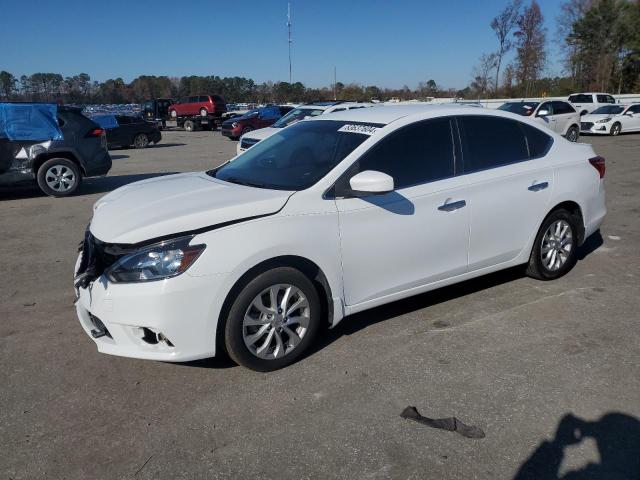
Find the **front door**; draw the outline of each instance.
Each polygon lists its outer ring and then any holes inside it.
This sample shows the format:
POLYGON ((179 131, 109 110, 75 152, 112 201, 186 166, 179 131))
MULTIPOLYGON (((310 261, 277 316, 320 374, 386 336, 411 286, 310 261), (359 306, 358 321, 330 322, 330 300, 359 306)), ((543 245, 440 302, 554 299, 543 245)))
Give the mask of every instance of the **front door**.
POLYGON ((403 127, 383 139, 362 156, 340 180, 336 191, 346 191, 349 179, 358 172, 372 170, 387 173, 394 178, 395 191, 381 195, 372 195, 359 198, 347 196, 335 199, 339 213, 345 301, 350 307, 467 272, 469 209, 466 204, 466 180, 455 175, 455 160, 451 118, 422 121, 403 127))

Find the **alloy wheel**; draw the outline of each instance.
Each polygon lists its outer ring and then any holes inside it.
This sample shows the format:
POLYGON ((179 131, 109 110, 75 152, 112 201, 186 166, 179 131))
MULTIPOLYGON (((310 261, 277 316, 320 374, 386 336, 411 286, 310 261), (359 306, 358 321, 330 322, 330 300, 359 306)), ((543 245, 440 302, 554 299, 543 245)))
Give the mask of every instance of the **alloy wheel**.
POLYGON ((290 284, 277 284, 267 288, 255 297, 245 312, 242 329, 243 338, 246 346, 252 354, 259 358, 268 360, 281 358, 295 350, 308 331, 310 318, 310 308, 308 300, 301 290, 290 284))
POLYGON ((557 271, 565 264, 570 255, 573 248, 573 238, 572 229, 568 222, 564 220, 557 220, 549 226, 543 237, 540 251, 542 264, 547 271, 557 271))

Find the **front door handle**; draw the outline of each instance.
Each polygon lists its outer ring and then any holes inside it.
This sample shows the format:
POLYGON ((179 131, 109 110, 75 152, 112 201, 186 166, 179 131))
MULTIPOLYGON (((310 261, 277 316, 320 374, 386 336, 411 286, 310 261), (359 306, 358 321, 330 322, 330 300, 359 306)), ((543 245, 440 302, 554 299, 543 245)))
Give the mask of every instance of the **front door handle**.
POLYGON ((528 187, 528 190, 536 192, 537 191, 539 191, 548 188, 549 185, 548 182, 543 182, 535 184, 534 184, 528 187))
POLYGON ((447 212, 456 210, 462 208, 467 205, 465 200, 460 200, 458 201, 450 202, 448 201, 438 207, 438 210, 443 211, 447 211, 447 212))

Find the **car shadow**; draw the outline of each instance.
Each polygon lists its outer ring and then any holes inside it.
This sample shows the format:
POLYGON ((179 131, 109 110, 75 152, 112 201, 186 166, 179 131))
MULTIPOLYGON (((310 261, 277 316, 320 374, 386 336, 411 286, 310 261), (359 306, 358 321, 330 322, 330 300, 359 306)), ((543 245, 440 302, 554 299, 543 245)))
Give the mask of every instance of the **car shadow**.
MULTIPOLYGON (((84 179, 79 189, 72 197, 96 194, 109 192, 125 185, 138 181, 156 177, 180 173, 178 172, 163 172, 159 173, 136 174, 124 175, 117 175, 101 177, 96 177, 84 179)), ((24 187, 4 188, 0 189, 0 201, 16 200, 30 198, 47 197, 37 186, 26 186, 24 187)))
POLYGON ((608 412, 596 421, 586 421, 570 413, 565 415, 560 421, 553 439, 542 441, 528 458, 520 467, 513 480, 549 480, 626 479, 640 479, 640 419, 627 414, 618 412, 608 412), (599 461, 589 463, 579 468, 560 474, 560 470, 566 453, 566 447, 580 444, 589 437, 595 441, 599 455, 599 461))
POLYGON ((598 230, 586 239, 582 246, 578 250, 578 257, 577 257, 579 261, 584 260, 588 255, 592 253, 604 244, 604 241, 602 236, 600 230, 598 230))
POLYGON ((130 158, 130 156, 129 155, 111 154, 110 155, 111 159, 113 160, 117 160, 130 158))
POLYGON ((185 146, 187 144, 183 143, 160 143, 156 144, 153 144, 155 145, 148 147, 154 149, 158 148, 173 147, 185 146))

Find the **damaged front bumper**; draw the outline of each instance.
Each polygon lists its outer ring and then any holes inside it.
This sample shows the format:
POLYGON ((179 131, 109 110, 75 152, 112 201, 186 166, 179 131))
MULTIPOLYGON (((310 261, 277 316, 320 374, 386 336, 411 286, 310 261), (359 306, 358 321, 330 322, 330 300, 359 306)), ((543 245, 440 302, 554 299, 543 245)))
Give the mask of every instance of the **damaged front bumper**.
MULTIPOLYGON (((109 282, 104 274, 82 286, 76 286, 77 298, 75 304, 77 315, 82 327, 101 353, 135 358, 175 362, 187 361, 215 356, 217 320, 223 299, 218 295, 224 278, 220 275, 192 276, 187 273, 174 278, 149 282, 120 284, 109 282)), ((82 253, 75 264, 77 273, 82 262, 82 253)))

